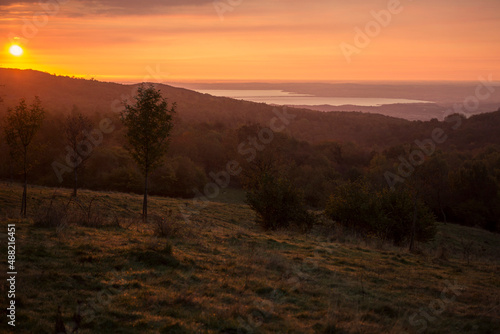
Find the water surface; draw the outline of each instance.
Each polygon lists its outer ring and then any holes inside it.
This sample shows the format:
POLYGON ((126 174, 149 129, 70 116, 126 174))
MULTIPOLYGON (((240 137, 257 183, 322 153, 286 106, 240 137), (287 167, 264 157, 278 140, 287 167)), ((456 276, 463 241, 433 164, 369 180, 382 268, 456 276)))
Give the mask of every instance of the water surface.
POLYGON ((294 93, 281 90, 197 90, 198 92, 218 96, 244 100, 261 103, 284 105, 303 105, 308 106, 323 105, 340 106, 344 105, 367 106, 378 106, 392 104, 431 103, 427 101, 407 99, 389 98, 380 98, 340 97, 323 97, 305 94, 294 93))

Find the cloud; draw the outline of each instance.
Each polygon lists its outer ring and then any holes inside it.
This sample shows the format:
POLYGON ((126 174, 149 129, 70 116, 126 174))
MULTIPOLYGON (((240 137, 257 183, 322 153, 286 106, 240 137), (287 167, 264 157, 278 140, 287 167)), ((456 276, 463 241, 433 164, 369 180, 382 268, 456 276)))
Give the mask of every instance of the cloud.
POLYGON ((2 0, 2 5, 28 4, 45 3, 56 2, 61 4, 65 4, 71 2, 77 2, 92 6, 101 5, 113 7, 129 8, 148 7, 168 7, 186 5, 203 5, 212 2, 212 0, 143 0, 139 1, 135 0, 41 0, 2 0))
POLYGON ((5 7, 15 5, 37 5, 41 3, 57 3, 61 6, 76 7, 83 11, 81 15, 102 15, 109 16, 132 15, 160 14, 167 13, 173 8, 186 7, 198 7, 213 3, 213 0, 128 0, 41 0, 2 0, 0 7, 5 7))
POLYGON ((40 1, 34 0, 2 0, 0 4, 0 7, 5 7, 13 5, 29 5, 36 4, 40 1))
POLYGON ((210 2, 213 0, 144 0, 140 1, 134 0, 76 0, 85 3, 96 4, 100 3, 101 4, 118 7, 129 7, 127 8, 136 7, 163 6, 169 6, 192 5, 202 5, 210 2))
POLYGON ((134 15, 162 14, 171 12, 173 8, 186 7, 197 7, 205 5, 212 2, 212 0, 143 0, 139 1, 135 0, 72 0, 78 2, 85 6, 88 11, 93 14, 109 16, 134 15))

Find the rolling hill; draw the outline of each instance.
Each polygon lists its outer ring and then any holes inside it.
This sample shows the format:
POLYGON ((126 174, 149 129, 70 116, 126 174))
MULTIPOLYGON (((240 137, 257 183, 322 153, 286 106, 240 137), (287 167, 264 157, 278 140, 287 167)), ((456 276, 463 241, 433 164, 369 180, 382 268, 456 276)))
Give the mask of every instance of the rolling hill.
MULTIPOLYGON (((59 76, 32 70, 2 69, 0 71, 0 97, 5 101, 0 106, 0 112, 5 112, 6 108, 14 105, 23 97, 29 99, 34 96, 39 96, 49 112, 57 114, 69 112, 75 106, 84 113, 102 114, 117 114, 121 109, 121 101, 132 98, 138 85, 127 85, 59 76)), ((410 121, 398 118, 369 113, 332 111, 322 112, 305 109, 288 108, 288 113, 294 117, 287 129, 288 133, 298 139, 316 143, 324 141, 335 141, 352 142, 364 147, 381 148, 411 142, 415 140, 428 137, 434 128, 439 127, 450 128, 449 124, 435 120, 425 122, 419 121, 410 121)), ((272 111, 280 108, 261 103, 256 103, 221 97, 217 97, 163 84, 155 85, 170 102, 176 102, 178 119, 185 123, 198 123, 222 124, 227 127, 236 128, 249 123, 257 123, 267 127, 276 114, 272 111)), ((492 114, 473 115, 454 133, 443 147, 464 145, 478 147, 489 144, 500 144, 500 139, 492 127, 500 123, 500 111, 492 114)))

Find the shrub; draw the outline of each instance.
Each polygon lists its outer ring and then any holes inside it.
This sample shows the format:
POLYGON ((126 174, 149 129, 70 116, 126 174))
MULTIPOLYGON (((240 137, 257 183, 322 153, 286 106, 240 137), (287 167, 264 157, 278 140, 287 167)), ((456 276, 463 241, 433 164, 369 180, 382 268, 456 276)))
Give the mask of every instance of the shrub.
POLYGON ((492 231, 498 231, 500 224, 499 214, 500 212, 500 188, 495 178, 495 173, 492 168, 487 166, 486 162, 481 159, 476 161, 466 161, 460 169, 452 173, 450 177, 455 201, 452 207, 452 218, 462 224, 472 226, 477 226, 492 231))
POLYGON ((460 217, 460 219, 464 225, 472 226, 476 226, 494 231, 494 227, 495 225, 494 221, 495 219, 492 214, 492 210, 488 207, 487 203, 482 202, 474 199, 468 199, 455 205, 453 214, 457 217, 460 217))
POLYGON ((49 204, 45 208, 44 206, 40 207, 35 210, 34 219, 33 218, 35 227, 50 228, 59 228, 65 226, 67 223, 66 207, 61 203, 54 203, 54 198, 52 198, 49 204))
POLYGON ((435 235, 434 217, 429 209, 419 200, 415 201, 411 193, 406 190, 391 191, 387 189, 377 193, 362 181, 347 183, 339 187, 335 195, 331 196, 325 210, 326 215, 340 224, 348 230, 359 232, 365 235, 373 235, 383 240, 391 240, 395 245, 400 245, 409 240, 412 234, 413 217, 416 213, 416 220, 415 239, 419 241, 428 241, 435 235))
POLYGON ((150 192, 153 194, 176 197, 191 198, 195 195, 193 191, 194 188, 203 188, 207 182, 206 176, 202 168, 193 162, 189 157, 179 156, 167 161, 151 175, 151 187, 150 192))
POLYGON ((103 211, 97 209, 95 204, 93 205, 94 201, 98 198, 94 197, 88 203, 84 203, 80 198, 75 197, 71 197, 69 201, 65 204, 60 200, 55 199, 55 194, 49 203, 41 205, 35 210, 34 219, 34 223, 36 227, 53 228, 51 227, 59 228, 71 224, 87 227, 97 228, 105 226, 107 221, 103 211))
POLYGON ((142 182, 140 173, 137 169, 130 166, 117 166, 110 171, 102 175, 102 179, 99 188, 104 189, 111 189, 123 192, 131 192, 140 193, 142 182))
POLYGON ((291 183, 286 177, 274 176, 268 173, 263 173, 253 184, 247 192, 247 202, 257 215, 257 221, 265 230, 275 230, 281 228, 286 228, 293 224, 305 230, 311 228, 315 219, 313 215, 309 213, 305 207, 301 194, 291 183))
POLYGON ((176 220, 173 214, 173 210, 168 210, 165 216, 163 217, 155 215, 152 216, 153 227, 154 229, 154 234, 156 237, 167 238, 172 238, 178 236, 180 232, 181 226, 176 220))
POLYGON ((73 198, 73 202, 77 205, 80 210, 72 211, 68 216, 68 221, 77 225, 86 227, 97 228, 102 227, 106 224, 106 219, 104 213, 100 210, 97 209, 95 205, 93 205, 94 201, 99 199, 96 197, 92 197, 88 203, 84 203, 81 199, 77 198, 73 198))
POLYGON ((397 245, 401 245, 410 239, 412 232, 413 219, 416 213, 416 219, 415 240, 420 241, 427 241, 433 238, 436 232, 435 225, 435 218, 430 209, 426 206, 418 198, 416 201, 410 192, 406 190, 391 191, 387 189, 377 194, 377 201, 378 215, 379 220, 375 221, 375 229, 381 238, 393 241, 397 245))
POLYGON ((327 204, 325 212, 329 218, 340 223, 345 228, 350 231, 355 230, 362 230, 368 233, 372 228, 373 220, 378 218, 373 216, 377 213, 377 210, 373 207, 375 203, 373 200, 370 190, 367 184, 361 181, 357 181, 353 182, 348 182, 338 187, 337 192, 331 196, 327 204))

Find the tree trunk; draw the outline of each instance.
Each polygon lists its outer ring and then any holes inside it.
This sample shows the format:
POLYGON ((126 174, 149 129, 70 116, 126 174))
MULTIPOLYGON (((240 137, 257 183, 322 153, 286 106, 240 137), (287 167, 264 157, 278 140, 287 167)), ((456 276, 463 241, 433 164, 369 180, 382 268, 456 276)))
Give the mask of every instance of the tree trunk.
POLYGON ((21 214, 23 218, 26 218, 27 197, 27 161, 26 150, 24 153, 23 169, 24 175, 24 182, 22 199, 21 214))
POLYGON ((27 192, 27 184, 26 175, 25 177, 23 189, 22 200, 21 212, 22 218, 26 218, 26 210, 27 192))
POLYGON ((147 211, 148 201, 147 203, 148 197, 148 172, 146 169, 145 176, 144 194, 143 207, 143 222, 146 223, 147 223, 147 211))
POLYGON ((417 213, 417 196, 415 196, 414 203, 414 210, 413 217, 411 234, 409 247, 409 251, 412 252, 414 249, 414 243, 416 231, 417 213))
POLYGON ((441 206, 441 213, 443 217, 444 224, 447 224, 447 218, 443 208, 441 206))
POLYGON ((447 220, 446 215, 444 211, 441 197, 441 193, 439 191, 438 194, 438 198, 439 206, 442 216, 444 224, 448 223, 447 222, 447 220))
POLYGON ((77 172, 78 174, 77 169, 75 166, 74 171, 74 184, 73 193, 73 197, 77 197, 77 185, 78 179, 77 172))

